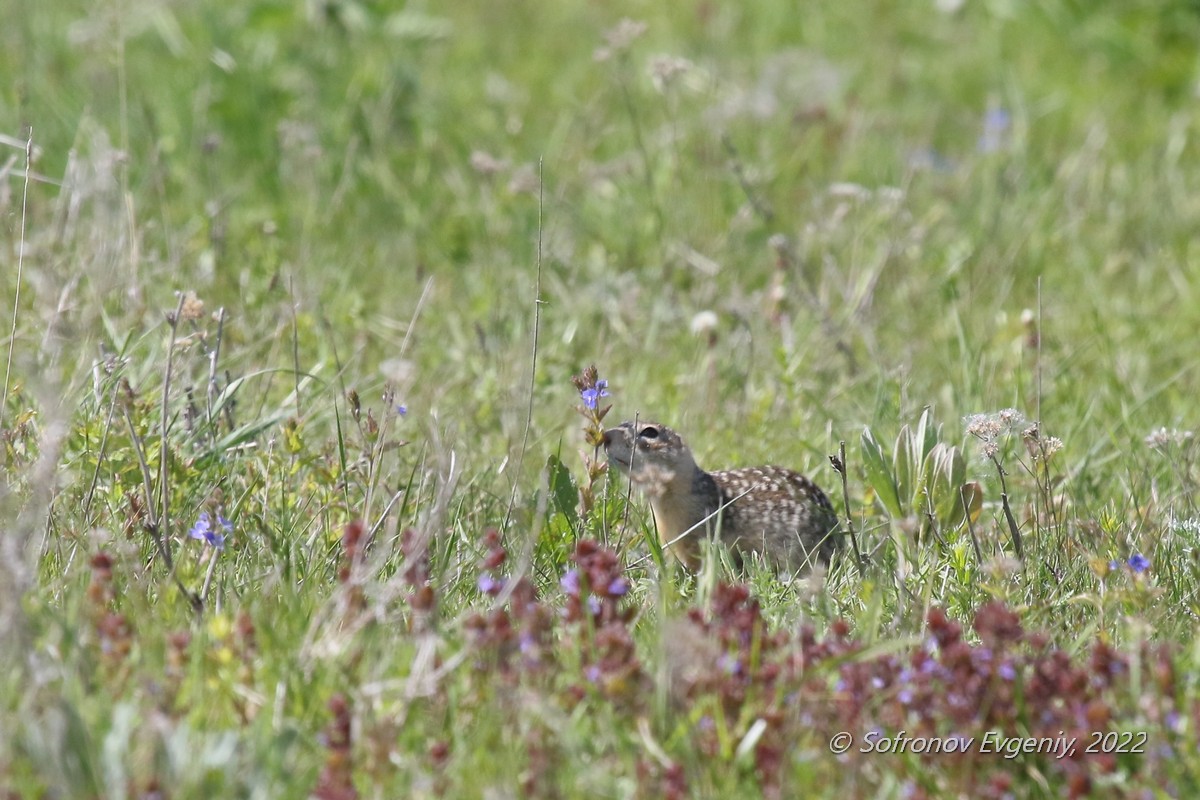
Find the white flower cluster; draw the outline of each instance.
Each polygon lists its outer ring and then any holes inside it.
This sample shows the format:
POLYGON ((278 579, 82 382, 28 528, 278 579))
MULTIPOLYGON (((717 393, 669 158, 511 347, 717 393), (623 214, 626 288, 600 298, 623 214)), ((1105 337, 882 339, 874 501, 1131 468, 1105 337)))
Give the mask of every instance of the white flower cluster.
POLYGON ((1194 437, 1194 432, 1185 430, 1169 429, 1160 426, 1144 438, 1145 444, 1153 449, 1165 449, 1172 445, 1181 446, 1192 441, 1194 437))
POLYGON ((998 412, 987 414, 982 413, 970 415, 964 418, 965 429, 966 433, 979 439, 983 444, 982 450, 985 457, 992 458, 998 450, 1000 437, 1004 434, 1011 432, 1020 426, 1024 421, 1024 415, 1015 409, 1009 408, 998 412))

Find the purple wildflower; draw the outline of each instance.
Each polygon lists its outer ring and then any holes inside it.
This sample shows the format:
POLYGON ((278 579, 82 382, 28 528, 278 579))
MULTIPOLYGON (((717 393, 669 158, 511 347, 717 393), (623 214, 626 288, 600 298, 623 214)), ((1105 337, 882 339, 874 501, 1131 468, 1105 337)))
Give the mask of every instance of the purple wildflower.
POLYGON ((478 578, 477 585, 480 592, 489 595, 499 593, 503 588, 505 583, 503 578, 498 579, 487 572, 483 572, 478 578))
POLYGON ((621 597, 625 595, 629 588, 628 583, 623 577, 617 577, 611 581, 608 587, 608 594, 613 597, 621 597))
POLYGON ((571 569, 564 574, 560 580, 560 586, 567 595, 574 597, 579 595, 580 588, 578 571, 575 569, 571 569))
POLYGON ((1150 560, 1140 553, 1137 553, 1129 558, 1128 563, 1131 569, 1136 573, 1141 573, 1150 567, 1150 560))

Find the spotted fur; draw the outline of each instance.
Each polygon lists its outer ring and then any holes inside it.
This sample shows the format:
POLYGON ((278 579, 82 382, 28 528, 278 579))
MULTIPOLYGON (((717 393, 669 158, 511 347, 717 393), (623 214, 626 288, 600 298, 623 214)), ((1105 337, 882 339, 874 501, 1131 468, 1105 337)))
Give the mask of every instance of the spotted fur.
POLYGON ((698 566, 702 537, 717 537, 740 553, 758 553, 781 568, 796 572, 827 561, 840 543, 837 517, 827 496, 807 477, 787 468, 768 466, 706 472, 697 465, 688 446, 674 430, 659 424, 626 422, 605 432, 603 441, 610 463, 626 475, 649 499, 661 540, 671 553, 693 569, 698 566))

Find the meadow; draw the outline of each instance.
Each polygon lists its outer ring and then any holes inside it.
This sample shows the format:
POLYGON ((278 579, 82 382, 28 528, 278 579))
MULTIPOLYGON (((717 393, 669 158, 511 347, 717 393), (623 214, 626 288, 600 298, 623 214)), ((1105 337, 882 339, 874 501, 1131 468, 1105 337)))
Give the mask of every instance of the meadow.
POLYGON ((1188 0, 949 0, 788 3, 464 2, 58 0, 0 5, 0 325, 5 378, 0 409, 0 795, 7 798, 374 797, 1193 797, 1200 791, 1200 575, 1196 399, 1200 394, 1200 6, 1188 0), (596 431, 633 417, 669 423, 709 469, 771 463, 803 470, 827 491, 845 524, 847 545, 828 567, 791 577, 712 547, 695 575, 663 555, 646 502, 604 466, 596 431))

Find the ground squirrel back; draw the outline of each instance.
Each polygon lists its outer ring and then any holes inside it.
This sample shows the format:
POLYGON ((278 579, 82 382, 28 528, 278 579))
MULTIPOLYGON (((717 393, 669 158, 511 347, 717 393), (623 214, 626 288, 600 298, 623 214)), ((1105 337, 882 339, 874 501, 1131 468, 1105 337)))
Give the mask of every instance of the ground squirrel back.
POLYGON ((840 543, 837 517, 827 497, 810 479, 792 470, 773 466, 706 472, 697 465, 689 448, 675 431, 661 424, 627 422, 604 432, 603 443, 610 463, 622 472, 649 498, 660 537, 671 553, 693 569, 698 566, 701 540, 714 532, 736 551, 759 553, 778 566, 793 572, 827 561, 840 543))

